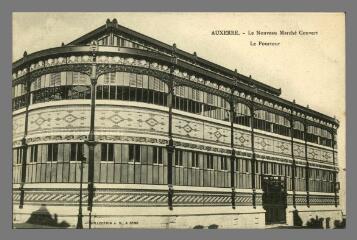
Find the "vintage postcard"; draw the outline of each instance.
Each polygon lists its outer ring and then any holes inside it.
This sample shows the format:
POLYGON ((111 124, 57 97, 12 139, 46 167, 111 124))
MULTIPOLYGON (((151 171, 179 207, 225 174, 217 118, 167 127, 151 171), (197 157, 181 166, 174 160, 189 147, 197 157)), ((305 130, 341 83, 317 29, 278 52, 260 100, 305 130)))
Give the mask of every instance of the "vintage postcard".
POLYGON ((101 13, 75 13, 13 12, 12 102, 13 132, 13 228, 148 228, 163 229, 316 228, 344 228, 346 216, 345 183, 345 13, 212 13, 135 12, 101 13))

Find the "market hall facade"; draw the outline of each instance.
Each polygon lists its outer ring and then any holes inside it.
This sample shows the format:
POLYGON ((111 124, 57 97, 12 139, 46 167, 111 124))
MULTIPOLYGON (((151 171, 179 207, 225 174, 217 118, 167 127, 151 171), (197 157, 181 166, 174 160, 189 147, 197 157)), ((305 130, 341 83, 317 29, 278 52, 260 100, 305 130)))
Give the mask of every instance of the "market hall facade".
POLYGON ((342 218, 339 202, 337 139, 338 120, 314 110, 280 98, 281 90, 213 63, 177 48, 175 44, 171 46, 119 25, 117 20, 108 20, 104 25, 68 44, 30 54, 24 53, 23 58, 13 63, 12 100, 13 120, 13 222, 24 222, 41 208, 74 227, 190 228, 216 226, 220 228, 263 228, 271 224, 303 225, 317 216, 330 225, 342 218))

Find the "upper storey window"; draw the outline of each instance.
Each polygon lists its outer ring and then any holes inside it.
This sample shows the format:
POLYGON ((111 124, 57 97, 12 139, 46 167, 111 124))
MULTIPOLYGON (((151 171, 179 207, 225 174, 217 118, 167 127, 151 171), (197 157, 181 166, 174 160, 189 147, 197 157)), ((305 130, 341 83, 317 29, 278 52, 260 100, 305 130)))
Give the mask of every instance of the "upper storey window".
POLYGON ((166 55, 170 54, 171 53, 163 49, 158 49, 158 48, 151 45, 152 44, 145 43, 141 41, 136 41, 125 36, 113 35, 111 40, 109 36, 105 36, 105 37, 98 40, 98 44, 100 45, 115 46, 126 48, 133 48, 151 51, 159 52, 166 55))
POLYGON ((307 129, 307 141, 312 142, 317 144, 319 143, 319 139, 318 137, 321 133, 321 129, 317 127, 313 126, 308 126, 307 129))
POLYGON ((256 110, 254 113, 254 128, 270 132, 272 131, 272 125, 271 123, 273 118, 273 114, 263 110, 256 110))
POLYGON ((24 84, 18 84, 12 87, 13 105, 13 109, 16 110, 26 106, 26 95, 25 95, 27 92, 24 84))
POLYGON ((331 133, 324 129, 322 129, 321 132, 320 140, 320 144, 326 146, 330 146, 331 148, 332 144, 332 137, 331 133))
POLYGON ((255 113, 254 124, 254 128, 260 129, 265 131, 272 132, 282 135, 286 136, 290 136, 290 121, 284 117, 279 115, 262 110, 256 110, 255 113))
POLYGON ((187 86, 178 86, 174 88, 174 94, 175 96, 173 100, 173 107, 176 109, 213 118, 225 121, 229 121, 229 108, 230 108, 229 104, 226 100, 219 96, 201 91, 187 86))
POLYGON ((78 72, 58 72, 60 73, 56 73, 46 74, 41 76, 34 80, 31 85, 31 91, 35 91, 43 88, 54 87, 69 85, 90 85, 90 81, 89 76, 86 75, 78 72))
POLYGON ((110 44, 110 41, 109 36, 104 36, 106 37, 103 37, 99 39, 98 40, 98 45, 103 46, 103 45, 106 46, 110 44))
POLYGON ((12 94, 13 98, 21 96, 25 94, 26 94, 26 89, 24 84, 18 84, 12 87, 12 94))
POLYGON ((303 123, 296 121, 295 120, 293 128, 294 130, 293 137, 296 138, 303 140, 304 140, 304 127, 303 123))
POLYGON ((251 112, 249 108, 249 107, 244 104, 240 103, 237 103, 235 107, 235 111, 236 115, 235 118, 234 123, 250 127, 251 125, 251 119, 250 121, 251 116, 251 112))
POLYGON ((46 74, 39 77, 32 82, 30 87, 31 95, 31 103, 38 103, 57 100, 70 99, 90 99, 90 81, 89 76, 78 72, 61 72, 57 73, 46 74))
POLYGON ((307 141, 322 145, 331 147, 333 143, 331 133, 324 129, 314 126, 308 126, 307 129, 307 133, 306 138, 307 136, 307 141))
POLYGON ((168 87, 164 82, 157 78, 147 75, 124 72, 115 72, 113 73, 108 73, 100 76, 98 80, 97 93, 96 95, 97 99, 103 99, 118 100, 131 101, 142 102, 164 106, 166 106, 167 102, 166 95, 168 91, 168 87))
POLYGON ((290 126, 291 128, 290 122, 288 119, 282 116, 275 114, 274 113, 273 126, 273 132, 282 135, 287 136, 291 136, 291 131, 290 126))
POLYGON ((103 46, 115 46, 129 48, 134 48, 148 50, 152 50, 154 49, 149 46, 146 46, 142 43, 137 42, 122 36, 115 35, 113 36, 106 35, 98 39, 98 45, 103 46))

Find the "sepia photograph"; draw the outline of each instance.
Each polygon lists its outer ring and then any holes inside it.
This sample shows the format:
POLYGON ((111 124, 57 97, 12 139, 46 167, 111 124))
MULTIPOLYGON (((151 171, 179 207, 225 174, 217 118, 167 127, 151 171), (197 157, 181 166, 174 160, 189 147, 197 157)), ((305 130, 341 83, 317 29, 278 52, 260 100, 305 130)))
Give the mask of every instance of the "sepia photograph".
POLYGON ((339 12, 206 12, 13 12, 12 17, 12 205, 12 225, 14 229, 64 228, 91 229, 104 228, 171 229, 345 229, 347 215, 346 202, 345 13, 339 12))

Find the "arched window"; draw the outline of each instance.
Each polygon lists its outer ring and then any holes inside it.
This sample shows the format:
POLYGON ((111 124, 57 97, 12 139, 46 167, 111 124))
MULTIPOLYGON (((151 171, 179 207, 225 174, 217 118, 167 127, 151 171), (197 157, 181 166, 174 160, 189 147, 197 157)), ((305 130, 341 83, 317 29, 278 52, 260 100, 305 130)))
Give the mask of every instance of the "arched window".
POLYGON ((276 114, 272 114, 273 118, 273 132, 282 135, 287 136, 291 136, 290 125, 290 121, 286 118, 282 116, 276 114))
POLYGON ((18 84, 12 87, 12 95, 13 99, 12 102, 13 106, 13 110, 15 110, 19 109, 23 107, 25 107, 26 103, 26 97, 25 99, 26 89, 24 84, 18 84))
POLYGON ((96 99, 101 99, 116 100, 131 101, 142 102, 165 106, 167 105, 167 101, 166 97, 168 90, 167 84, 157 78, 148 75, 124 72, 114 72, 101 75, 98 79, 96 99))
POLYGON ((186 86, 176 86, 174 89, 174 96, 173 107, 179 110, 201 115, 212 118, 225 121, 229 121, 229 111, 230 105, 226 100, 219 96, 214 94, 203 92, 203 91, 186 86))
POLYGON ((255 113, 254 124, 254 128, 270 132, 273 132, 277 134, 286 136, 290 136, 291 133, 290 128, 290 121, 286 118, 283 116, 276 114, 263 110, 256 110, 255 113))
POLYGON ((254 113, 254 128, 270 132, 272 131, 272 124, 274 116, 273 114, 268 112, 264 110, 256 110, 254 113))
POLYGON ((225 121, 229 121, 229 114, 230 104, 226 100, 219 96, 209 93, 204 93, 203 96, 204 105, 203 108, 203 115, 209 117, 225 121))
POLYGON ((330 132, 325 129, 322 129, 321 131, 320 140, 320 144, 325 146, 332 147, 332 136, 330 132))
POLYGON ((294 131, 293 133, 293 137, 296 138, 303 140, 304 140, 304 127, 303 123, 302 123, 298 121, 294 121, 293 131, 294 131))
POLYGON ((176 109, 196 114, 203 114, 204 109, 203 106, 203 102, 204 94, 202 91, 186 86, 177 86, 174 88, 174 92, 173 107, 176 109))
POLYGON ((35 104, 38 103, 66 99, 90 99, 90 78, 86 75, 79 72, 59 72, 57 73, 52 73, 43 75, 35 79, 31 84, 30 90, 31 92, 31 103, 35 104))
POLYGON ((317 127, 313 126, 308 126, 307 129, 307 141, 314 143, 319 144, 319 137, 318 137, 321 133, 321 129, 317 127))
POLYGON ((234 123, 250 127, 251 125, 251 119, 250 121, 251 115, 250 108, 244 104, 240 103, 238 103, 237 105, 236 103, 235 110, 236 115, 235 118, 234 123))

